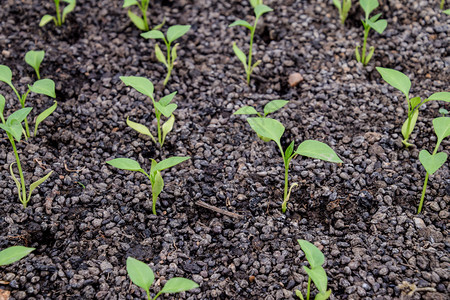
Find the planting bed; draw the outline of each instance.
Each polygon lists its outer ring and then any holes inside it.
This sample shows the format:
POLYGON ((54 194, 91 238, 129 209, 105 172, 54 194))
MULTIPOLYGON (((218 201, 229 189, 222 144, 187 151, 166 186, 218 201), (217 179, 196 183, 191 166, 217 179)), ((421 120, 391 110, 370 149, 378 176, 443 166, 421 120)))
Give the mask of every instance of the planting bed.
MULTIPOLYGON (((41 126, 37 137, 19 143, 20 155, 28 184, 52 170, 54 174, 36 190, 26 210, 20 204, 8 168, 15 158, 4 133, 0 142, 0 249, 19 244, 37 249, 18 263, 0 268, 0 280, 10 282, 0 288, 11 291, 11 299, 144 299, 144 291, 130 283, 124 263, 129 255, 150 264, 156 275, 155 293, 169 279, 177 275, 195 280, 201 287, 185 294, 163 295, 163 299, 294 299, 294 289, 306 290, 307 277, 302 268, 306 261, 296 239, 305 239, 314 243, 324 252, 332 299, 391 299, 404 297, 413 284, 424 290, 415 292, 410 299, 448 299, 450 288, 449 224, 450 182, 448 162, 430 178, 423 215, 415 215, 425 174, 417 156, 421 149, 433 150, 436 140, 431 122, 441 107, 450 110, 443 102, 431 102, 422 110, 411 140, 415 145, 407 149, 402 146, 400 129, 407 110, 404 96, 383 81, 374 66, 399 69, 412 79, 411 95, 425 97, 435 92, 450 91, 450 18, 438 10, 439 1, 383 1, 378 11, 389 23, 383 35, 371 31, 368 44, 376 46, 374 57, 366 68, 355 62, 354 47, 362 41, 361 9, 355 2, 344 28, 340 25, 338 14, 331 1, 264 1, 275 10, 265 15, 255 38, 254 58, 263 60, 246 86, 243 67, 232 51, 233 40, 247 52, 248 36, 245 28, 227 28, 236 19, 250 19, 253 14, 247 1, 222 1, 200 0, 155 1, 150 13, 153 27, 165 17, 168 25, 191 24, 191 30, 179 41, 178 60, 167 87, 162 86, 166 70, 154 57, 154 41, 141 39, 139 30, 131 24, 120 1, 80 0, 63 27, 56 29, 52 23, 41 29, 38 24, 43 13, 54 13, 52 1, 2 0, 0 6, 0 63, 13 69, 13 81, 22 91, 36 76, 23 59, 27 50, 46 50, 40 76, 56 81, 58 108, 41 126), (260 141, 242 116, 231 114, 244 104, 260 108, 271 99, 285 99, 291 102, 272 117, 284 123, 283 148, 294 139, 296 145, 308 138, 328 143, 344 161, 342 166, 297 156, 290 167, 290 182, 300 183, 293 191, 286 215, 280 212, 283 195, 283 163, 275 143, 260 141), (177 90, 174 132, 169 133, 163 149, 125 125, 126 118, 149 125, 154 118, 150 100, 121 82, 119 76, 145 76, 155 83, 156 99, 177 90), (150 184, 144 175, 112 168, 104 161, 120 157, 136 158, 145 169, 150 169, 150 157, 159 160, 172 156, 191 156, 191 160, 163 172, 165 187, 157 204, 157 216, 152 215, 150 184), (294 88, 288 84, 288 76, 298 71, 304 79, 294 88), (203 203, 235 214, 225 215, 204 207, 203 203)), ((9 87, 0 83, 0 93, 7 98, 7 115, 20 105, 9 87)), ((39 113, 54 102, 49 97, 31 94, 28 100, 39 113)), ((444 151, 450 149, 448 138, 441 146, 444 151)))

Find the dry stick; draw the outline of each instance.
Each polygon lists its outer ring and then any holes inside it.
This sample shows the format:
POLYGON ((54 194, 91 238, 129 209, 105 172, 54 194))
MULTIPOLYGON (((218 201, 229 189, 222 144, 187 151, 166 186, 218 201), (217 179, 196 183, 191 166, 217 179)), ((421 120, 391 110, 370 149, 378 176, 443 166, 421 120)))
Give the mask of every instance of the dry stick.
POLYGON ((196 205, 209 209, 218 213, 226 215, 230 217, 239 218, 243 218, 244 216, 234 213, 224 210, 208 204, 200 200, 199 200, 195 202, 196 205))

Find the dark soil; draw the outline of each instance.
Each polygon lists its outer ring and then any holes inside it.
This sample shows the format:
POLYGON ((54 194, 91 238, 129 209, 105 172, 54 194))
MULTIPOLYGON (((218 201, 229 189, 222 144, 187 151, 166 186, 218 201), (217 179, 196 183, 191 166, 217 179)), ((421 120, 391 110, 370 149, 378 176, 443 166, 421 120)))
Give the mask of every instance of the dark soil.
MULTIPOLYGON (((438 108, 450 109, 449 105, 432 101, 422 109, 411 140, 416 145, 407 149, 402 146, 400 129, 405 117, 405 98, 381 79, 374 66, 392 67, 410 76, 412 83, 411 95, 424 97, 450 88, 450 18, 439 11, 437 1, 384 1, 378 10, 389 23, 384 34, 370 33, 368 44, 376 46, 375 56, 366 68, 354 60, 354 47, 362 41, 361 10, 355 3, 344 28, 331 1, 264 1, 275 10, 265 15, 255 38, 254 57, 263 61, 255 71, 250 87, 245 84, 242 67, 231 48, 233 40, 247 52, 248 35, 244 28, 227 28, 236 18, 250 20, 252 13, 247 1, 217 1, 203 0, 155 1, 150 13, 153 26, 166 17, 167 25, 192 24, 192 29, 179 42, 178 61, 168 85, 164 88, 165 68, 154 58, 154 41, 143 39, 127 17, 121 1, 78 0, 76 8, 62 28, 37 26, 43 14, 54 12, 52 1, 2 0, 0 8, 0 62, 13 69, 13 83, 22 91, 37 78, 23 58, 28 50, 46 50, 40 76, 56 81, 58 109, 41 125, 38 136, 18 145, 28 184, 52 170, 55 174, 35 191, 27 209, 21 207, 8 167, 15 159, 5 134, 0 141, 0 250, 13 245, 33 246, 37 250, 20 262, 0 268, 0 279, 9 283, 0 287, 11 291, 11 299, 144 299, 144 292, 129 281, 124 263, 129 255, 148 263, 157 274, 152 293, 157 292, 170 277, 181 276, 195 280, 201 288, 165 299, 294 299, 294 289, 306 290, 307 277, 302 268, 307 263, 296 239, 307 239, 324 251, 332 299, 406 299, 408 284, 427 289, 413 293, 410 299, 447 299, 450 292, 449 220, 450 180, 448 162, 430 178, 423 215, 415 215, 425 174, 417 156, 421 149, 433 150, 436 141, 431 120, 439 116, 438 108), (282 142, 285 148, 293 139, 296 145, 308 138, 328 143, 345 162, 340 166, 297 156, 290 167, 290 182, 298 182, 300 187, 293 191, 286 215, 280 212, 283 189, 283 163, 275 144, 260 141, 243 118, 231 114, 244 104, 260 108, 271 99, 289 99, 289 105, 273 115, 287 127, 282 142), (169 134, 163 149, 126 126, 126 118, 150 125, 154 118, 150 100, 119 81, 119 76, 145 76, 155 83, 156 99, 177 90, 175 130, 169 134), (157 204, 158 217, 151 214, 150 184, 145 176, 108 167, 104 161, 120 157, 132 157, 149 170, 152 158, 159 160, 173 156, 192 156, 189 161, 163 172, 165 187, 157 204), (229 217, 198 205, 198 200, 244 217, 229 217), (304 79, 296 88, 288 85, 288 76, 297 71, 304 79)), ((26 101, 34 107, 33 117, 53 103, 48 97, 31 94, 26 101)), ((0 93, 7 98, 7 115, 20 106, 9 87, 0 83, 0 93)), ((448 138, 440 147, 448 152, 448 138)))

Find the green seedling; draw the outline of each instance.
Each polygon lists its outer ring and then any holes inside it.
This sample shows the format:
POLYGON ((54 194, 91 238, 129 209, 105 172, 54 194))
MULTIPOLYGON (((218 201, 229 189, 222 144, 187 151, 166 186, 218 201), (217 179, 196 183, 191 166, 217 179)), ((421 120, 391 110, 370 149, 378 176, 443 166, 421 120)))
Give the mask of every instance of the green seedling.
MULTIPOLYGON (((289 101, 283 100, 272 100, 264 106, 264 114, 261 114, 254 109, 253 107, 249 106, 244 106, 239 109, 233 114, 237 115, 256 115, 261 118, 265 117, 269 114, 277 111, 286 105, 289 101)), ((266 142, 270 141, 270 139, 267 139, 259 135, 258 136, 259 138, 266 142)))
POLYGON ((339 12, 341 24, 344 24, 352 5, 352 1, 350 0, 333 0, 333 4, 335 5, 339 12))
POLYGON ((280 140, 286 128, 279 121, 269 118, 251 117, 246 119, 251 127, 258 135, 265 139, 274 141, 277 145, 281 153, 283 159, 285 170, 285 177, 284 194, 282 206, 282 212, 285 213, 292 188, 298 185, 297 183, 292 184, 288 190, 288 177, 289 165, 292 159, 297 155, 302 155, 308 157, 336 163, 342 163, 342 161, 330 147, 324 143, 313 140, 309 140, 303 141, 294 153, 294 141, 291 142, 287 149, 283 151, 280 140))
POLYGON ((403 123, 401 132, 403 136, 403 144, 407 147, 411 145, 408 141, 410 135, 414 129, 419 113, 419 108, 426 103, 433 100, 437 101, 441 101, 450 102, 450 92, 438 92, 433 94, 428 98, 423 100, 419 97, 410 98, 409 93, 411 86, 411 82, 409 78, 405 75, 397 70, 385 68, 377 67, 377 70, 385 81, 389 84, 395 88, 399 90, 405 95, 407 102, 408 107, 408 111, 407 120, 403 123))
POLYGON ((450 9, 446 9, 448 10, 445 10, 442 12, 448 15, 450 15, 450 9))
POLYGON ((29 190, 28 196, 27 196, 24 176, 20 160, 16 146, 15 140, 19 142, 21 139, 23 130, 22 123, 26 118, 29 113, 31 112, 32 108, 28 107, 20 109, 13 113, 5 120, 4 116, 3 114, 6 102, 4 97, 0 94, 0 119, 1 121, 0 128, 4 130, 7 134, 8 139, 12 145, 20 178, 20 182, 14 174, 13 169, 13 162, 10 166, 10 173, 17 187, 19 200, 23 205, 25 209, 31 198, 32 192, 41 184, 51 175, 53 171, 50 171, 47 175, 40 179, 30 185, 29 190))
POLYGON ((171 75, 172 70, 174 66, 174 63, 177 58, 177 51, 178 43, 171 47, 172 43, 173 42, 187 33, 191 27, 190 25, 175 25, 168 28, 166 36, 160 30, 154 29, 150 31, 141 34, 141 36, 147 39, 161 39, 164 41, 166 48, 166 57, 163 53, 161 49, 158 44, 155 44, 155 53, 157 60, 165 65, 168 71, 168 72, 164 81, 164 85, 166 85, 171 75))
POLYGON ((132 159, 124 158, 118 158, 105 162, 110 165, 119 169, 131 171, 139 172, 145 175, 149 179, 151 183, 152 201, 152 211, 155 216, 156 214, 156 202, 159 195, 162 191, 164 186, 164 182, 160 172, 163 170, 170 168, 183 162, 191 158, 189 157, 171 157, 158 163, 153 158, 152 161, 151 168, 149 174, 142 169, 138 162, 132 159))
POLYGON ((120 78, 126 86, 130 86, 134 88, 139 92, 149 97, 152 101, 157 121, 158 142, 150 132, 150 130, 144 125, 131 121, 127 117, 127 125, 142 134, 149 136, 155 143, 159 143, 161 147, 163 146, 166 136, 173 128, 175 118, 173 114, 177 107, 177 104, 171 103, 170 104, 177 92, 174 92, 161 98, 159 102, 156 102, 153 95, 154 87, 151 81, 144 77, 128 76, 121 76, 120 78), (163 115, 168 119, 161 127, 161 115, 163 115))
POLYGON ((62 25, 65 21, 67 14, 68 14, 74 10, 76 4, 76 0, 61 0, 66 3, 67 3, 62 12, 62 17, 61 15, 60 4, 60 0, 54 0, 56 11, 56 17, 49 15, 44 15, 41 20, 39 26, 42 27, 53 20, 56 26, 62 26, 62 25))
MULTIPOLYGON (((0 81, 5 83, 10 86, 13 91, 17 97, 19 101, 22 108, 24 108, 27 97, 30 92, 46 95, 53 98, 56 98, 55 87, 55 83, 50 79, 41 79, 35 81, 32 86, 28 85, 28 90, 22 96, 15 87, 12 82, 12 72, 10 68, 4 65, 0 65, 0 81)), ((30 51, 25 55, 25 60, 29 65, 33 67, 37 74, 38 78, 40 78, 39 69, 41 63, 45 54, 45 51, 30 51)), ((34 135, 36 136, 38 127, 40 123, 44 120, 52 113, 53 113, 57 106, 57 102, 55 100, 54 105, 44 111, 36 118, 34 131, 34 135)), ((25 129, 26 133, 25 137, 26 139, 31 136, 29 127, 27 119, 25 119, 25 129)))
POLYGON ((362 51, 360 55, 359 49, 359 45, 355 48, 355 53, 357 61, 361 63, 365 66, 369 63, 373 55, 375 49, 372 45, 368 53, 367 52, 367 39, 371 28, 378 32, 380 34, 382 34, 387 26, 387 21, 383 19, 379 20, 381 13, 369 18, 370 13, 374 10, 379 6, 378 0, 360 0, 360 5, 363 9, 365 13, 365 20, 361 20, 364 28, 364 37, 362 51))
POLYGON ((263 4, 263 0, 249 0, 250 3, 253 8, 254 8, 259 5, 262 5, 263 4))
POLYGON ((26 256, 36 249, 34 248, 29 248, 22 246, 12 246, 0 251, 0 266, 3 266, 11 264, 18 261, 26 256))
POLYGON ((252 64, 252 55, 254 35, 259 18, 264 14, 274 10, 269 7, 263 4, 259 4, 254 7, 255 20, 253 26, 248 23, 247 21, 243 20, 238 20, 229 25, 229 27, 242 26, 250 30, 250 41, 248 58, 243 52, 236 44, 236 42, 233 43, 233 50, 235 54, 244 66, 245 71, 248 85, 250 84, 250 77, 255 67, 256 67, 262 62, 259 60, 252 64))
POLYGON ((446 114, 449 114, 449 111, 443 108, 441 108, 440 107, 439 112, 442 116, 448 115, 446 114))
POLYGON ((437 152, 440 145, 444 138, 450 136, 450 117, 440 117, 433 120, 433 124, 435 132, 437 137, 437 141, 436 145, 432 154, 431 154, 426 150, 421 150, 419 154, 419 159, 421 163, 424 167, 427 173, 426 174, 421 197, 417 213, 419 214, 421 212, 423 204, 427 186, 429 176, 434 174, 447 160, 448 155, 444 152, 437 152))
POLYGON ((441 0, 440 6, 440 10, 444 10, 445 0, 441 0))
MULTIPOLYGON (((137 0, 124 0, 123 8, 127 8, 133 6, 138 6, 139 10, 141 11, 142 17, 140 17, 131 11, 131 9, 128 10, 128 16, 135 26, 139 29, 143 31, 150 31, 149 27, 147 15, 147 12, 149 5, 150 0, 141 0, 140 2, 137 0)), ((165 18, 162 23, 155 27, 154 29, 158 29, 163 26, 164 22, 165 24, 165 18)))
MULTIPOLYGON (((314 245, 308 241, 299 239, 298 242, 302 250, 305 254, 305 256, 310 265, 310 268, 303 266, 304 271, 308 274, 308 283, 306 296, 306 300, 310 300, 311 283, 311 279, 315 285, 319 292, 314 299, 317 300, 324 300, 329 298, 331 294, 331 289, 327 289, 328 280, 327 275, 322 265, 324 264, 325 260, 323 253, 314 245)), ((298 297, 302 300, 304 300, 303 294, 298 290, 294 291, 298 297)))
POLYGON ((133 283, 146 291, 147 297, 148 300, 155 300, 162 294, 177 293, 191 290, 199 287, 198 284, 191 280, 179 277, 175 277, 168 280, 162 289, 156 294, 153 299, 150 295, 150 288, 153 283, 155 278, 154 273, 150 267, 146 264, 132 257, 127 257, 127 271, 128 275, 133 283))

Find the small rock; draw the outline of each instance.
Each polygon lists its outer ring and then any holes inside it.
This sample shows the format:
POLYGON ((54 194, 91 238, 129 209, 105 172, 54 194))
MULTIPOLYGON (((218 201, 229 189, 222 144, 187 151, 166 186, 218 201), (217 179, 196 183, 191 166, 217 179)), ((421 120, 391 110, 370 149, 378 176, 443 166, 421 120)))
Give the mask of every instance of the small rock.
POLYGON ((426 226, 423 220, 419 218, 415 217, 413 218, 416 228, 420 230, 421 229, 425 229, 426 227, 426 226))
POLYGON ((290 73, 288 81, 290 86, 293 87, 297 86, 302 80, 303 82, 303 76, 299 73, 290 73))

